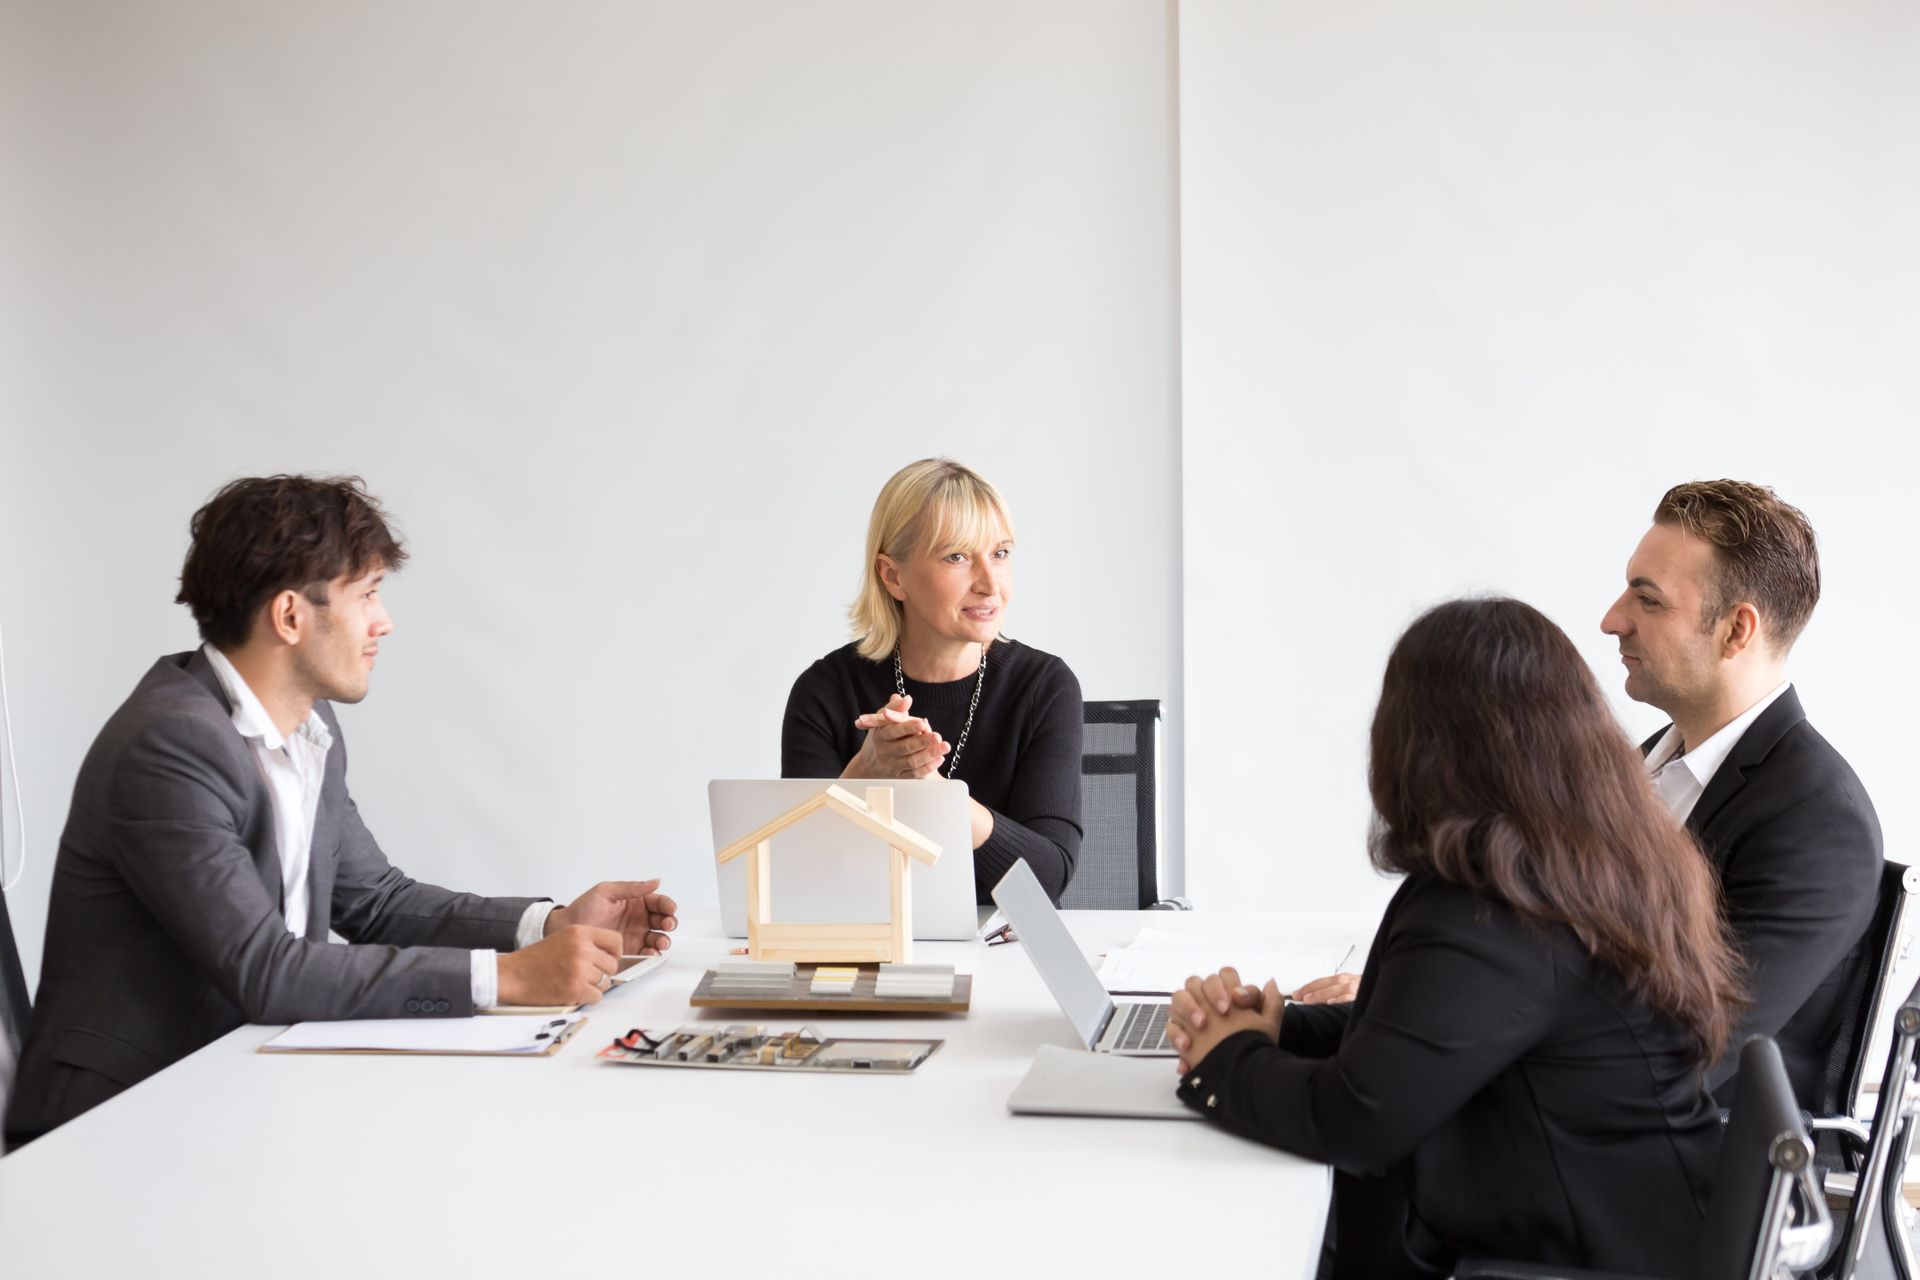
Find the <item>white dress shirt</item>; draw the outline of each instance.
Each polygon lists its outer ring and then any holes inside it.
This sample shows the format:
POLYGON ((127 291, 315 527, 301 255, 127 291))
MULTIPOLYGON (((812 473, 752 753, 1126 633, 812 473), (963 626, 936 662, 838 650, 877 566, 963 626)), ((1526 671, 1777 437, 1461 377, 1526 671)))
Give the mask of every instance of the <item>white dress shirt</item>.
POLYGON ((269 791, 283 887, 283 913, 287 930, 296 936, 304 936, 310 911, 308 878, 312 835, 332 736, 316 709, 289 737, 283 737, 253 691, 227 657, 210 643, 202 647, 230 704, 232 722, 249 747, 269 791))
MULTIPOLYGON (((231 706, 231 721, 248 745, 269 791, 282 878, 285 926, 292 935, 304 937, 310 906, 309 874, 312 841, 327 755, 334 740, 324 721, 314 709, 290 737, 281 734, 244 678, 220 650, 208 643, 202 648, 231 706)), ((471 951, 471 992, 475 1009, 498 1004, 498 953, 491 950, 471 951)), ((543 937, 547 916, 557 905, 549 901, 530 904, 517 926, 515 947, 527 946, 543 937)))
POLYGON ((1648 754, 1645 762, 1657 793, 1676 821, 1684 824, 1712 779, 1751 724, 1790 687, 1790 682, 1783 682, 1704 742, 1681 753, 1678 725, 1670 725, 1648 754))

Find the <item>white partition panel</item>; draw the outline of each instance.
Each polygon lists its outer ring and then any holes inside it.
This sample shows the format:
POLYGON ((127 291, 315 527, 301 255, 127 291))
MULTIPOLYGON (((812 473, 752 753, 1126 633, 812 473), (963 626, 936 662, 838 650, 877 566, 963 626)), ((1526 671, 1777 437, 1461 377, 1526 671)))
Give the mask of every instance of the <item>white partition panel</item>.
POLYGON ((1674 481, 1726 475, 1768 483, 1807 512, 1822 537, 1825 596, 1791 663, 1812 721, 1849 757, 1877 801, 1892 856, 1919 859, 1920 681, 1905 653, 1920 620, 1912 573, 1920 375, 1920 12, 1908 4, 1599 3, 1327 4, 1184 0, 1180 23, 1186 651, 1189 888, 1200 901, 1286 909, 1374 907, 1391 889, 1364 864, 1366 735, 1387 651, 1422 607, 1462 592, 1510 592, 1546 610, 1581 644, 1637 735, 1663 720, 1621 696, 1615 645, 1597 629, 1657 498, 1674 481))

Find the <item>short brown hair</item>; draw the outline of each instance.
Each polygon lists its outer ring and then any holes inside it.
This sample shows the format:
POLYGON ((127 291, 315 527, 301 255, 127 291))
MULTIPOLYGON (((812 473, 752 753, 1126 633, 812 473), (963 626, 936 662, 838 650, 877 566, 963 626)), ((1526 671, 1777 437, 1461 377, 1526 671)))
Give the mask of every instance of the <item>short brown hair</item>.
POLYGON ((1710 626, 1741 601, 1754 603, 1765 617, 1775 650, 1785 654, 1809 621, 1821 591, 1816 535, 1805 515, 1764 486, 1724 479, 1676 484, 1661 499, 1653 515, 1654 522, 1676 526, 1714 546, 1716 570, 1708 586, 1704 621, 1710 626))
POLYGON ((203 640, 223 649, 239 647, 247 640, 254 616, 266 601, 282 590, 298 589, 316 604, 327 604, 329 582, 341 577, 356 578, 376 565, 397 571, 407 555, 381 507, 358 476, 314 477, 282 474, 238 479, 227 484, 193 515, 190 526, 192 541, 183 567, 176 601, 190 607, 203 640))

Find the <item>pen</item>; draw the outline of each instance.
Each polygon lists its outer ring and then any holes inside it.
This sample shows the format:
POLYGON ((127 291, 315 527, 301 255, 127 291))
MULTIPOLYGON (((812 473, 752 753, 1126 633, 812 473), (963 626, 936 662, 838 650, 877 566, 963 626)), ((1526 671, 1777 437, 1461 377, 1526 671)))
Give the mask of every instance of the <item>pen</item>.
POLYGON ((1344 965, 1351 956, 1357 944, 1350 944, 1346 951, 1333 967, 1332 972, 1339 973, 1344 965))

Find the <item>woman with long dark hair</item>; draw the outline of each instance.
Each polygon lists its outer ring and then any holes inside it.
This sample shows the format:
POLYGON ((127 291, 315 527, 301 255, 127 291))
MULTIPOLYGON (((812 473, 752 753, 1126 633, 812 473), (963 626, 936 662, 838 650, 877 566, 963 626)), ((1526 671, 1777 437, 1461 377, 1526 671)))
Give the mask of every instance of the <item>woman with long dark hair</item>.
POLYGON ((1654 800, 1640 762, 1571 641, 1536 609, 1511 599, 1443 603, 1412 624, 1390 656, 1371 735, 1372 862, 1405 878, 1380 925, 1352 1005, 1287 1005, 1273 982, 1254 990, 1233 970, 1189 981, 1170 1014, 1184 1100, 1231 1130, 1336 1167, 1331 1273, 1336 1276, 1444 1274, 1461 1256, 1482 1255, 1650 1274, 1686 1274, 1706 1203, 1720 1135, 1701 1072, 1725 1047, 1740 1000, 1738 971, 1706 860, 1654 800))

